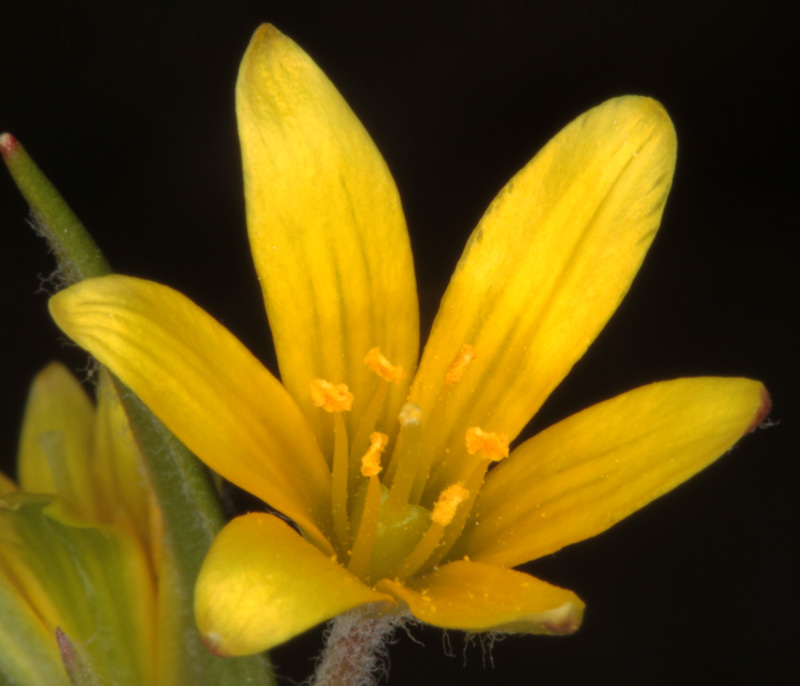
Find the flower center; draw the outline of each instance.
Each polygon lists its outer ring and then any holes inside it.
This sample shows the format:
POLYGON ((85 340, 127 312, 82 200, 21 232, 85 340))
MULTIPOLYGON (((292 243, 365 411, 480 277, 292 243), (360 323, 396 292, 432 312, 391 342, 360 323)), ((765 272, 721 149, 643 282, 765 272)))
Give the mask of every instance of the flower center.
MULTIPOLYGON (((346 384, 317 379, 312 382, 310 390, 313 403, 333 415, 332 497, 331 501, 335 546, 339 560, 354 574, 371 585, 383 578, 404 579, 434 566, 446 555, 462 531, 489 462, 502 459, 508 455, 508 438, 502 434, 484 431, 478 427, 468 428, 465 438, 466 453, 482 458, 468 479, 445 486, 430 509, 419 504, 425 489, 432 457, 424 452, 422 409, 411 402, 404 405, 398 417, 399 431, 387 465, 381 462, 389 443, 389 435, 374 430, 388 393, 389 384, 401 382, 406 377, 402 366, 393 364, 375 347, 367 353, 363 363, 383 380, 360 417, 353 438, 349 441, 342 413, 352 410, 353 396, 346 384), (361 455, 353 453, 359 445, 368 447, 361 455)), ((450 388, 461 379, 475 355, 474 347, 464 344, 446 371, 445 384, 450 388)))

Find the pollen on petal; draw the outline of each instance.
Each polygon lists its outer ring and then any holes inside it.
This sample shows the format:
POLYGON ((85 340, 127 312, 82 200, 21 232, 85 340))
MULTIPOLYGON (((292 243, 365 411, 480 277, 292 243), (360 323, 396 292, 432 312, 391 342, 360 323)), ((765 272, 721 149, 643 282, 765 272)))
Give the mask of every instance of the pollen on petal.
POLYGON ((464 344, 456 355, 446 371, 445 378, 446 384, 452 386, 461 380, 469 364, 474 360, 476 355, 474 347, 469 344, 464 344))
POLYGON ((440 495, 435 504, 431 515, 431 519, 434 523, 446 526, 452 522, 458 507, 462 503, 469 497, 469 491, 460 483, 455 483, 443 490, 440 495))
POLYGON ((370 446, 361 460, 362 465, 361 470, 362 475, 366 477, 377 476, 382 470, 381 463, 381 455, 384 451, 388 443, 388 435, 378 432, 373 432, 370 436, 370 446))
POLYGON ((317 407, 321 407, 328 412, 339 412, 351 410, 354 397, 345 383, 336 384, 320 379, 314 379, 310 385, 310 390, 313 403, 317 407))
POLYGON ((393 365, 380 351, 380 347, 374 347, 365 355, 364 362, 368 368, 386 381, 397 383, 405 378, 405 371, 401 365, 393 365))
POLYGON ((509 456, 509 439, 504 433, 496 432, 486 432, 478 427, 471 427, 466 432, 465 441, 467 449, 470 455, 477 455, 482 458, 493 461, 499 461, 509 456))

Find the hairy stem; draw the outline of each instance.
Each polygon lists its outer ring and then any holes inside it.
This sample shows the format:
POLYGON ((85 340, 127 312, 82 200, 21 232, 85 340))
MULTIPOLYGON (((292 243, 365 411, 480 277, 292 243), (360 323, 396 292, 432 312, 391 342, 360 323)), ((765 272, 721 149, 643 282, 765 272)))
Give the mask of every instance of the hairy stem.
POLYGON ((367 618, 361 611, 355 610, 336 617, 331 623, 325 635, 326 644, 319 661, 316 672, 310 682, 310 686, 374 686, 383 672, 387 670, 386 647, 397 627, 403 623, 403 618, 395 616, 386 616, 378 618, 367 618))

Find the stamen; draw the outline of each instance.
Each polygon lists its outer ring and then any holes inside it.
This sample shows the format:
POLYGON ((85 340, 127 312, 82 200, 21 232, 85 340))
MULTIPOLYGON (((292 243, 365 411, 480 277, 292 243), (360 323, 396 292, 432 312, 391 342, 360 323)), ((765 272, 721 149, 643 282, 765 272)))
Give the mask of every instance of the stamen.
POLYGON ((334 531, 341 555, 350 547, 350 526, 348 512, 348 469, 349 455, 347 431, 342 413, 338 412, 334 414, 334 450, 331 481, 332 512, 334 525, 334 531))
POLYGON ((378 432, 373 432, 370 436, 370 446, 361 460, 361 474, 366 477, 377 476, 382 470, 380 463, 382 454, 388 443, 388 435, 378 432))
MULTIPOLYGON (((382 382, 375 393, 361 416, 356 430, 351 442, 351 458, 357 465, 357 457, 365 448, 369 442, 369 435, 374 430, 387 396, 389 388, 389 383, 382 382)), ((357 475, 354 470, 351 470, 351 482, 357 475)))
POLYGON ((470 492, 464 487, 462 483, 455 483, 443 490, 436 502, 431 517, 432 521, 443 526, 449 525, 452 521, 459 505, 465 501, 469 496, 470 492))
POLYGON ((322 379, 314 379, 310 385, 310 390, 313 403, 317 407, 321 407, 328 412, 334 412, 351 411, 353 400, 353 396, 345 383, 335 384, 322 379))
POLYGON ((387 358, 381 354, 379 347, 373 347, 367 354, 364 359, 364 363, 368 366, 368 368, 386 381, 397 383, 405 378, 405 371, 401 365, 392 365, 387 358))
POLYGON ((446 556, 451 560, 450 552, 463 532, 472 510, 489 466, 488 462, 482 460, 477 462, 471 475, 463 485, 468 494, 466 499, 460 503, 452 519, 447 526, 438 546, 419 571, 426 573, 442 561, 446 556))
POLYGON ((353 574, 362 579, 366 579, 368 575, 371 556, 379 519, 381 498, 381 487, 378 478, 372 475, 369 480, 365 502, 348 567, 353 574))
POLYGON ((452 386, 456 384, 463 376, 468 366, 475 357, 476 354, 473 346, 469 344, 464 344, 454 358, 447 370, 445 377, 445 381, 447 385, 452 386))
POLYGON ((400 433, 397 446, 392 457, 389 469, 392 481, 388 506, 388 516, 393 517, 398 516, 408 502, 409 495, 416 477, 422 452, 421 408, 417 405, 412 403, 408 403, 403 406, 398 417, 400 425, 400 433))
POLYGON ((446 527, 454 518, 458 506, 468 498, 471 493, 460 483, 456 483, 444 489, 435 503, 431 517, 431 525, 415 548, 398 567, 395 576, 402 580, 416 573, 434 552, 439 544, 446 527))
POLYGON ((466 432, 465 440, 467 450, 470 455, 477 455, 481 458, 493 461, 499 461, 509 456, 509 439, 504 433, 496 432, 486 432, 478 427, 471 427, 466 432))

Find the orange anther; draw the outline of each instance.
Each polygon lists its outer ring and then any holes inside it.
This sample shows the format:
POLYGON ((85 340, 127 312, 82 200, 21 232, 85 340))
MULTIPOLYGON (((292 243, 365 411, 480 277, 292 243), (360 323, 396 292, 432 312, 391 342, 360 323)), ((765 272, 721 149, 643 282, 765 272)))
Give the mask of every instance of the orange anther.
POLYGON ((383 356, 378 347, 373 347, 364 358, 364 362, 368 367, 372 371, 385 380, 396 383, 405 378, 405 371, 401 365, 392 365, 387 358, 383 356))
POLYGON ((336 384, 320 379, 314 379, 310 385, 310 389, 312 401, 316 407, 321 407, 328 412, 339 412, 351 410, 354 396, 349 390, 345 383, 336 384))
POLYGON ((493 461, 500 461, 509 455, 509 439, 505 434, 498 432, 486 432, 478 427, 471 427, 466 432, 465 441, 468 453, 471 455, 478 455, 479 457, 493 461))
POLYGON ((366 477, 376 476, 383 470, 380 464, 381 456, 388 443, 388 436, 380 432, 373 432, 370 436, 370 446, 361 460, 362 465, 361 470, 362 475, 366 477))
POLYGON ((456 483, 444 489, 441 493, 435 504, 431 515, 431 519, 434 523, 446 526, 451 523, 455 515, 458 506, 466 500, 469 496, 469 491, 460 483, 456 483))

